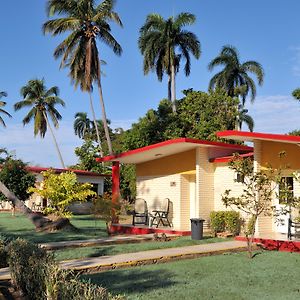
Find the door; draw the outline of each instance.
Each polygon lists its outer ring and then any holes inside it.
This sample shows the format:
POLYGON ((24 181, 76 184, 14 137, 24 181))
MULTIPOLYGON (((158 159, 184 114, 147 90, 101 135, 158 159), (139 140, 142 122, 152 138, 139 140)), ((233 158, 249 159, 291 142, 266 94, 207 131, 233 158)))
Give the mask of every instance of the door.
POLYGON ((294 185, 293 184, 293 177, 282 177, 278 189, 278 195, 275 206, 277 214, 278 214, 277 219, 275 223, 276 227, 276 231, 279 233, 287 234, 288 230, 288 220, 290 216, 290 214, 285 212, 287 208, 286 203, 288 202, 288 198, 293 196, 294 185))

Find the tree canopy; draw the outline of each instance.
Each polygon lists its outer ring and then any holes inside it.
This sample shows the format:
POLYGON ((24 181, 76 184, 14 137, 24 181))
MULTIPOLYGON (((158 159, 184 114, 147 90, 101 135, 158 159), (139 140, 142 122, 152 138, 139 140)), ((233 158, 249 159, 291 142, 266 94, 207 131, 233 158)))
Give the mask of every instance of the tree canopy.
POLYGON ((168 100, 162 100, 156 110, 150 109, 144 117, 140 118, 138 122, 132 125, 132 128, 125 132, 123 138, 123 150, 129 150, 145 146, 170 139, 182 137, 186 137, 210 140, 218 140, 215 134, 216 131, 234 129, 238 112, 237 109, 238 99, 230 97, 223 90, 218 90, 208 93, 190 90, 184 91, 185 97, 177 102, 177 114, 173 115, 171 104, 168 100))

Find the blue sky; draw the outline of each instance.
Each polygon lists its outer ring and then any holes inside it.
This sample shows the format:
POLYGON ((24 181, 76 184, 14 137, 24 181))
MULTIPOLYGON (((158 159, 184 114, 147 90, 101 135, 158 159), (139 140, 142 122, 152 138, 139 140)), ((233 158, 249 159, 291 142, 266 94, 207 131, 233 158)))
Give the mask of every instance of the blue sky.
MULTIPOLYGON (((206 91, 209 81, 213 74, 206 69, 209 61, 217 55, 223 45, 232 44, 240 51, 241 60, 256 60, 262 64, 266 73, 264 85, 257 88, 257 97, 253 106, 248 102, 249 113, 255 118, 255 131, 263 132, 284 133, 300 127, 300 104, 290 96, 293 89, 300 86, 300 20, 298 15, 300 10, 300 2, 296 0, 281 1, 277 0, 269 1, 205 0, 118 0, 115 9, 119 14, 124 24, 124 29, 112 25, 113 34, 123 47, 123 56, 116 57, 109 48, 100 44, 101 58, 108 62, 104 70, 103 86, 108 118, 112 121, 112 126, 127 128, 150 108, 156 108, 159 101, 167 95, 166 81, 158 82, 154 73, 144 77, 142 69, 142 57, 137 46, 139 30, 148 14, 155 12, 167 17, 185 11, 195 14, 197 18, 196 24, 188 28, 196 34, 201 42, 202 54, 198 61, 193 60, 191 75, 186 78, 181 71, 177 78, 177 97, 181 98, 181 90, 188 88, 206 91)), ((59 62, 53 59, 53 50, 62 38, 53 38, 42 34, 41 26, 47 19, 45 11, 46 0, 17 0, 0 2, 1 15, 0 22, 1 37, 0 58, 0 89, 9 92, 7 110, 13 114, 13 119, 6 119, 7 129, 0 128, 0 146, 15 151, 17 156, 34 165, 60 167, 49 132, 44 140, 34 138, 32 124, 23 128, 21 121, 26 111, 13 112, 12 105, 20 100, 19 89, 31 78, 45 78, 48 87, 55 85, 59 86, 62 98, 66 101, 66 108, 61 110, 63 120, 56 135, 61 147, 66 164, 75 163, 76 159, 73 153, 74 147, 80 145, 80 140, 74 136, 72 127, 75 113, 79 111, 89 112, 88 97, 78 90, 74 90, 67 75, 67 70, 59 70, 59 62)), ((101 118, 98 95, 94 94, 97 118, 101 118)))

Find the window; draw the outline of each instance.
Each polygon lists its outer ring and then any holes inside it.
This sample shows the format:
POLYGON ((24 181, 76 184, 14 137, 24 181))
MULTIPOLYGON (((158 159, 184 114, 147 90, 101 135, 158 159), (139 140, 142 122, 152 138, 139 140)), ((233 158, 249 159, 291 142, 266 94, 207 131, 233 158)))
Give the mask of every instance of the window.
POLYGON ((98 184, 94 183, 90 183, 92 184, 92 186, 91 190, 97 193, 98 195, 98 184))
POLYGON ((240 173, 237 173, 236 180, 236 182, 240 183, 244 183, 244 175, 240 173))
POLYGON ((289 203, 290 200, 293 196, 293 177, 282 177, 279 184, 279 204, 284 203, 289 203))

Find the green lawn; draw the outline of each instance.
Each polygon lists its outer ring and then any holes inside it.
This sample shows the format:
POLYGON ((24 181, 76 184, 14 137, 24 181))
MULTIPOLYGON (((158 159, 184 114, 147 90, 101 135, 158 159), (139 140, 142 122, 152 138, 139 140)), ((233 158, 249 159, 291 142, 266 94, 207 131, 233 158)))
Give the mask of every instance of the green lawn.
POLYGON ((6 212, 0 212, 0 233, 11 236, 16 237, 20 237, 25 238, 33 242, 41 243, 50 242, 72 240, 84 240, 94 238, 99 238, 107 236, 105 225, 106 224, 102 221, 97 220, 96 223, 92 216, 81 215, 79 216, 72 216, 71 223, 79 229, 79 232, 62 231, 58 232, 48 233, 36 233, 33 224, 24 216, 18 213, 14 218, 10 213, 6 212))
POLYGON ((67 260, 80 258, 85 257, 94 257, 106 255, 114 255, 122 253, 126 253, 144 251, 159 249, 187 246, 208 243, 213 243, 223 241, 225 239, 205 237, 202 241, 191 240, 190 236, 186 237, 180 237, 177 239, 166 242, 159 242, 155 241, 151 242, 146 242, 130 244, 119 244, 107 246, 97 246, 80 248, 59 250, 55 251, 55 256, 57 260, 67 260))
POLYGON ((300 299, 300 258, 299 254, 294 253, 272 252, 263 252, 251 260, 246 257, 246 253, 228 254, 174 262, 163 264, 144 266, 127 269, 116 270, 102 273, 82 276, 86 279, 90 279, 94 283, 107 287, 113 294, 124 294, 130 299, 171 299, 206 300, 204 299, 235 300, 241 300, 256 299, 263 300, 267 299, 271 300, 276 299, 289 300, 300 299))

